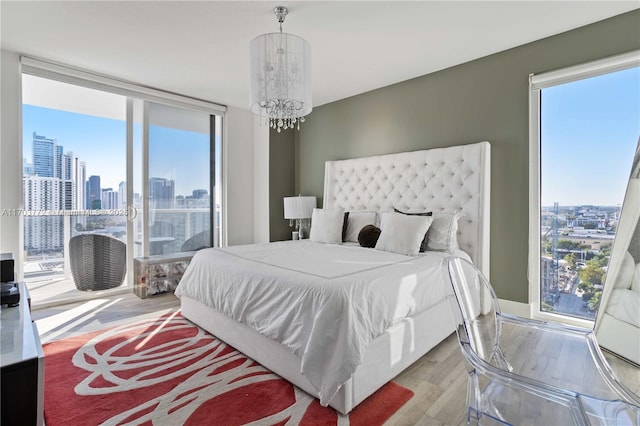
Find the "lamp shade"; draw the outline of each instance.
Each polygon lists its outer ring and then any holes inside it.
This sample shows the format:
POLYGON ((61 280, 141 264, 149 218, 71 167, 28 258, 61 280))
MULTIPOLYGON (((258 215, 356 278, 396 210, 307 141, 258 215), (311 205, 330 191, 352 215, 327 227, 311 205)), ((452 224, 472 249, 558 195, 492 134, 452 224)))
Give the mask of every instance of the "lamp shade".
POLYGON ((253 39, 250 44, 251 99, 250 104, 251 111, 257 115, 273 120, 278 129, 291 127, 312 110, 311 89, 311 56, 309 44, 303 39, 294 35, 280 32, 264 34, 253 39))
POLYGON ((299 196, 295 197, 284 197, 284 219, 304 219, 312 217, 313 210, 316 206, 316 196, 299 196))

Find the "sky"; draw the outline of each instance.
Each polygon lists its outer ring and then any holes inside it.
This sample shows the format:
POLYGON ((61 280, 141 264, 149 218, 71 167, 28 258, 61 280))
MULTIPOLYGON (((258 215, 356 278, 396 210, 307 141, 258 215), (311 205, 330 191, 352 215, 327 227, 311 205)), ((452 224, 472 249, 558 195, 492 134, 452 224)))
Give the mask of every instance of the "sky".
MULTIPOLYGON (((633 157, 640 135, 640 68, 634 68, 544 89, 541 96, 542 110, 541 120, 542 206, 550 206, 556 201, 563 205, 583 205, 587 204, 613 206, 622 204, 633 157)), ((121 181, 125 181, 125 153, 126 141, 124 121, 31 105, 23 105, 23 144, 25 158, 31 163, 32 135, 34 131, 63 145, 65 152, 71 151, 87 164, 87 176, 100 175, 102 188, 111 187, 116 189, 121 181)), ((209 172, 209 137, 200 133, 152 126, 150 133, 150 176, 175 180, 176 195, 190 195, 194 189, 207 189, 209 172)), ((84 92, 82 98, 89 96, 84 92)))
MULTIPOLYGON (((101 187, 117 189, 120 182, 125 181, 126 171, 126 126, 124 121, 29 105, 23 105, 23 153, 28 162, 32 163, 33 132, 51 139, 56 139, 58 144, 64 146, 64 152, 72 151, 81 161, 85 161, 87 177, 97 175, 101 177, 101 187)), ((156 126, 151 126, 149 147, 150 153, 149 177, 159 177, 175 180, 175 195, 190 195, 194 189, 209 189, 209 136, 199 133, 156 126)))
POLYGON ((543 89, 541 97, 541 149, 542 181, 541 194, 543 207, 557 202, 561 205, 585 205, 589 204, 607 206, 622 205, 632 163, 640 135, 640 67, 630 69, 543 89))

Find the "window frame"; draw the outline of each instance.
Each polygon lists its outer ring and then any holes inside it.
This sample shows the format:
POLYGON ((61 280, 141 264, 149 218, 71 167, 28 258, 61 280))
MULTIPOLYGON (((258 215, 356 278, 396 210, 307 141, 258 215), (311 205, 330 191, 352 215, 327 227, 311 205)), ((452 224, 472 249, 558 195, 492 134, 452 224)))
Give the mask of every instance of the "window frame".
POLYGON ((544 312, 540 310, 540 189, 541 168, 540 157, 541 143, 540 139, 541 93, 542 89, 640 66, 640 49, 602 59, 561 69, 543 73, 529 75, 529 241, 528 264, 529 296, 530 317, 536 319, 563 323, 592 329, 594 321, 555 313, 544 312))
MULTIPOLYGON (((135 104, 142 107, 142 123, 144 129, 148 124, 147 104, 151 102, 208 113, 211 118, 211 154, 212 164, 215 153, 215 145, 214 140, 217 134, 221 137, 219 155, 222 170, 211 169, 210 184, 211 191, 217 176, 220 187, 220 201, 216 199, 212 192, 211 213, 212 246, 219 242, 220 246, 227 246, 226 211, 226 132, 224 128, 226 124, 225 115, 228 106, 164 91, 90 71, 32 57, 20 55, 20 76, 25 74, 96 90, 126 96, 126 161, 127 205, 132 205, 134 173, 134 162, 133 158, 134 144, 133 128, 135 104), (221 235, 214 235, 214 228, 217 200, 221 204, 220 221, 221 235), (219 129, 214 127, 214 123, 219 125, 219 129)), ((148 178, 148 140, 147 130, 143 130, 142 177, 148 178)), ((127 246, 131 247, 133 243, 133 221, 127 221, 127 246)), ((127 250, 127 269, 133 272, 133 250, 127 250)), ((143 240, 148 239, 147 224, 146 212, 143 217, 143 240)), ((129 290, 133 284, 133 274, 129 273, 126 282, 129 290)), ((20 265, 25 261, 20 253, 17 260, 20 265)), ((21 219, 20 236, 24 232, 21 219)), ((22 142, 19 151, 23 153, 22 142)), ((22 275, 22 266, 18 269, 22 275)), ((144 212, 149 211, 145 205, 144 212)))

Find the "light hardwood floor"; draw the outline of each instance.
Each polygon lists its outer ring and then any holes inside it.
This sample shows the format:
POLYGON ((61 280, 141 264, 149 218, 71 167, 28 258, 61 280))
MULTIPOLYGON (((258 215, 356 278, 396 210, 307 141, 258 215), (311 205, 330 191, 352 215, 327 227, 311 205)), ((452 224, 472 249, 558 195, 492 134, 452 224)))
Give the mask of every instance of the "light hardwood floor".
MULTIPOLYGON (((427 354, 394 379, 395 382, 412 390, 415 396, 388 420, 387 425, 465 425, 465 406, 467 382, 466 371, 455 334, 452 334, 427 354)), ((32 315, 37 324, 43 343, 126 323, 141 319, 158 316, 179 310, 179 301, 174 295, 170 294, 141 299, 132 294, 121 294, 91 301, 58 306, 34 311, 32 315)), ((605 354, 611 365, 621 379, 636 393, 640 393, 640 369, 611 355, 605 354)))

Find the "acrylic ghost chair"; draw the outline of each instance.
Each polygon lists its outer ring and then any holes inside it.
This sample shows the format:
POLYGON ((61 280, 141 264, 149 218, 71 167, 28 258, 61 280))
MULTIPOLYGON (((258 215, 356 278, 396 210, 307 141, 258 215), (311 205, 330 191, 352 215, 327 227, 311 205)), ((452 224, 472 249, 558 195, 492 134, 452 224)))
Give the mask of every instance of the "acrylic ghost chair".
POLYGON ((457 257, 449 257, 443 266, 455 293, 451 298, 452 310, 460 325, 457 331, 459 342, 468 369, 467 407, 467 422, 472 424, 599 425, 640 425, 640 398, 621 384, 603 357, 592 330, 531 320, 502 313, 490 283, 472 263, 457 257))

